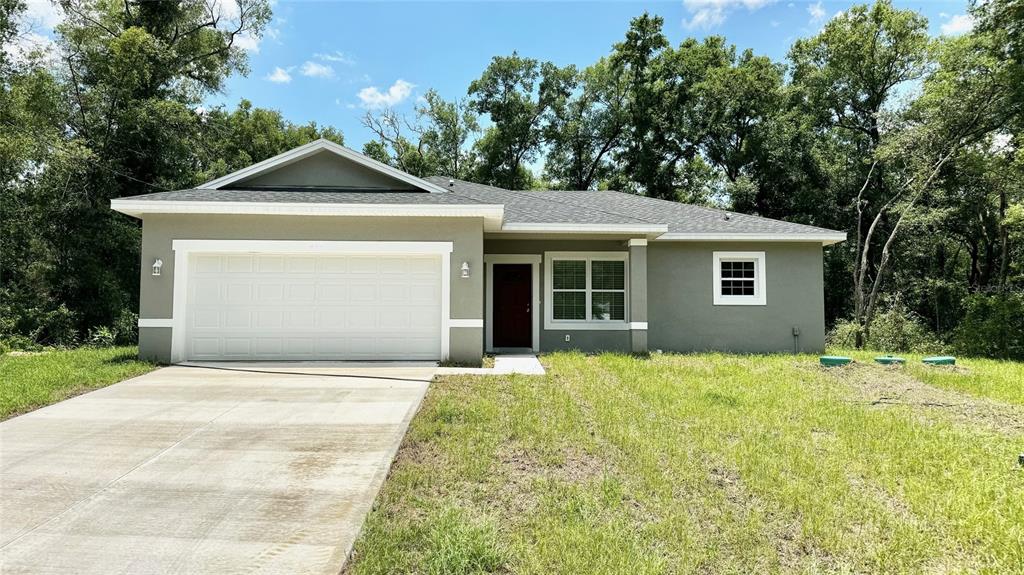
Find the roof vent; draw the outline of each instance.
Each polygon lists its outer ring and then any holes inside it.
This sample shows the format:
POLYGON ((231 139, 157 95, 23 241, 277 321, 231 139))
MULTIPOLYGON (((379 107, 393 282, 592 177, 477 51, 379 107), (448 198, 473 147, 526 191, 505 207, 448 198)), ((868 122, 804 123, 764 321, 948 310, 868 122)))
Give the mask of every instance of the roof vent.
POLYGON ((726 212, 723 216, 723 218, 725 221, 729 221, 731 219, 729 214, 727 213, 726 212))
POLYGON ((454 187, 455 182, 453 178, 452 180, 450 177, 449 182, 449 187, 454 187))

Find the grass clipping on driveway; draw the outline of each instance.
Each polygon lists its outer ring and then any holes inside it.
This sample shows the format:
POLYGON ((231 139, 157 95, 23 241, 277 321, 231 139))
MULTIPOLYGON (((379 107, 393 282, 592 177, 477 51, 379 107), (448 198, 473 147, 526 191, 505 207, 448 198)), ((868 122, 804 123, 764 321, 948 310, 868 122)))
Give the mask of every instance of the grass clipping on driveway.
POLYGON ((31 410, 64 400, 69 397, 134 377, 155 369, 155 364, 137 360, 137 347, 92 348, 85 347, 71 350, 50 351, 20 355, 0 354, 0 421, 31 410))
MULTIPOLYGON (((1015 461, 1024 441, 1019 428, 971 422, 971 408, 946 416, 940 405, 991 400, 940 388, 929 389, 927 401, 915 402, 913 386, 899 386, 901 402, 874 400, 892 396, 890 369, 867 365, 828 371, 815 366, 816 358, 787 356, 668 355, 642 359, 617 355, 554 354, 545 358, 548 376, 448 377, 433 383, 362 533, 347 571, 351 573, 609 573, 858 572, 1022 572, 1024 568, 1024 472, 1015 461)), ((1024 410, 1014 404, 999 404, 1004 410, 1024 410)))

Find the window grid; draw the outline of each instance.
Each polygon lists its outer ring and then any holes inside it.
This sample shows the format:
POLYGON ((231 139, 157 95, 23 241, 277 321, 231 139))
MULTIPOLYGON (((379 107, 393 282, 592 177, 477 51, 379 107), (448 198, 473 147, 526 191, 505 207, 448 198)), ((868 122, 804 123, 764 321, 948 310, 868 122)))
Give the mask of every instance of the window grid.
POLYGON ((561 258, 552 260, 552 320, 557 321, 590 321, 597 322, 625 321, 625 290, 626 262, 622 260, 604 260, 597 258, 567 259, 561 258))
POLYGON ((720 261, 721 269, 721 283, 720 288, 722 296, 755 296, 755 260, 728 260, 724 259, 720 261))

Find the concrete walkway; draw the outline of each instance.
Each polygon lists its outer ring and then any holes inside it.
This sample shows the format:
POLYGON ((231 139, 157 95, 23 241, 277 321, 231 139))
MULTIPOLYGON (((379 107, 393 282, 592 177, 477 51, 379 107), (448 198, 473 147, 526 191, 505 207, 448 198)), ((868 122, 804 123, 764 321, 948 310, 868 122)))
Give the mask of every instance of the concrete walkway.
POLYGON ((434 365, 336 366, 292 364, 256 365, 219 364, 206 367, 169 367, 0 423, 0 574, 62 574, 177 573, 337 573, 345 560, 435 369, 434 365))
POLYGON ((462 374, 483 375, 523 374, 530 375, 542 375, 546 373, 542 365, 535 354, 511 354, 495 356, 495 364, 493 368, 467 368, 447 367, 437 368, 436 375, 458 375, 462 374))

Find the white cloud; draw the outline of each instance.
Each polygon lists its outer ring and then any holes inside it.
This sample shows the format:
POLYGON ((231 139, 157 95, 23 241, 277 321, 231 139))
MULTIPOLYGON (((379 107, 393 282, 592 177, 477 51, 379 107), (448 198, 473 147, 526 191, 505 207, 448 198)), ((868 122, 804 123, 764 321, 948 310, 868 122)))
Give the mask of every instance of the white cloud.
POLYGON ((318 63, 311 61, 307 61, 302 64, 300 71, 303 76, 313 77, 327 79, 333 78, 335 74, 334 70, 331 66, 318 63))
POLYGON ((818 24, 824 21, 826 17, 826 11, 822 4, 820 0, 816 3, 807 5, 807 11, 810 15, 812 24, 818 24))
POLYGON ((259 48, 261 37, 247 34, 242 34, 235 37, 234 41, 234 45, 247 52, 259 53, 259 48))
POLYGON ((22 18, 31 26, 51 30, 62 21, 64 16, 62 11, 57 4, 51 0, 28 0, 22 18))
POLYGON ((280 84, 285 83, 289 83, 292 79, 290 72, 291 68, 287 69, 279 67, 275 67, 273 71, 266 76, 265 79, 271 82, 280 84))
POLYGON ((399 78, 393 85, 388 88, 386 92, 382 92, 375 86, 364 88, 358 92, 357 96, 361 102, 362 107, 369 109, 377 109, 396 105, 407 99, 410 95, 415 85, 399 78))
POLYGON ((740 7, 744 7, 750 11, 755 11, 777 0, 683 0, 684 8, 692 15, 690 19, 683 22, 687 28, 709 28, 719 25, 724 22, 729 13, 740 7))
POLYGON ((323 61, 333 62, 343 64, 349 66, 355 65, 355 61, 353 57, 341 51, 335 51, 331 53, 318 53, 314 54, 314 58, 323 61))
POLYGON ((968 14, 957 14, 950 17, 948 21, 940 26, 942 35, 959 35, 964 34, 972 30, 974 25, 974 20, 972 16, 968 14))

